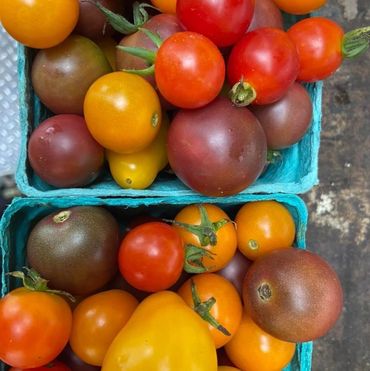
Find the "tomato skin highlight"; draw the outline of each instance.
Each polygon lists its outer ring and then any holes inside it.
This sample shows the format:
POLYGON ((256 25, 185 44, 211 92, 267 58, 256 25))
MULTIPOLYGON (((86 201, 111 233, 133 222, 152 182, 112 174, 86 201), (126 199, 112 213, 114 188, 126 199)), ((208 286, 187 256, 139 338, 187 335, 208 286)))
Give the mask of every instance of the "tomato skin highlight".
POLYGON ((332 75, 340 66, 343 60, 342 49, 342 43, 344 35, 344 31, 338 24, 331 20, 323 17, 311 17, 298 22, 288 30, 288 35, 296 45, 299 57, 300 67, 298 78, 299 81, 312 82, 325 79, 332 75))
POLYGON ((0 300, 0 359, 7 364, 13 367, 24 368, 33 368, 42 366, 54 360, 64 348, 68 341, 70 335, 72 323, 72 315, 70 307, 64 299, 57 295, 44 292, 31 291, 24 288, 20 288, 12 291, 0 300))
POLYGON ((225 77, 225 62, 218 48, 208 39, 204 36, 193 32, 178 32, 171 36, 163 42, 157 53, 155 64, 155 76, 156 84, 160 92, 167 101, 180 108, 194 109, 204 106, 216 98, 222 88, 225 77))
POLYGON ((261 28, 248 33, 236 44, 232 50, 227 67, 228 80, 233 85, 241 81, 249 83, 254 89, 257 95, 254 104, 267 104, 272 103, 282 98, 286 92, 296 79, 299 71, 299 60, 295 44, 291 41, 287 33, 281 30, 273 28, 261 28))
POLYGON ((177 0, 177 13, 178 17, 187 30, 202 34, 210 39, 219 47, 224 47, 232 45, 240 39, 248 28, 251 22, 253 16, 255 0, 177 0))

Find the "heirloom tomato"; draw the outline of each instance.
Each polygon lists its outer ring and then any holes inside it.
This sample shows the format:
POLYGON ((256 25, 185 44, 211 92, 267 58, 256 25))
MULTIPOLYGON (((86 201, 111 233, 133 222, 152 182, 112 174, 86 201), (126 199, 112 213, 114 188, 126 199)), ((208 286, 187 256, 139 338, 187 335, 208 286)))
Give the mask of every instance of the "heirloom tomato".
POLYGON ((44 366, 33 368, 26 368, 28 369, 20 368, 13 368, 13 367, 8 371, 76 371, 74 370, 73 370, 69 367, 63 363, 59 361, 54 361, 44 366))

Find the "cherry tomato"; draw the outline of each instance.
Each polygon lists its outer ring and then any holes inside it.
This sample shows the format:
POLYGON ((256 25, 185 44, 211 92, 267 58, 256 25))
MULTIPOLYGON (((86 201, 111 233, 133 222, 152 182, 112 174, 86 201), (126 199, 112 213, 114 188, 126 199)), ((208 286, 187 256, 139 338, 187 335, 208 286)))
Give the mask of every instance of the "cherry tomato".
POLYGON ((183 269, 185 255, 182 240, 176 229, 162 222, 150 222, 138 226, 133 229, 126 235, 122 241, 119 253, 119 268, 122 275, 133 287, 143 291, 154 292, 167 289, 176 283, 180 276, 183 269))
POLYGON ((294 0, 273 0, 279 8, 290 14, 306 14, 316 10, 326 4, 327 0, 298 0, 300 1, 294 0))
POLYGON ((288 210, 281 204, 275 201, 258 201, 245 204, 238 212, 235 219, 237 227, 238 248, 249 259, 254 260, 270 251, 278 249, 291 247, 294 241, 295 235, 295 225, 294 220, 288 210))
POLYGON ((34 291, 24 288, 19 288, 12 291, 0 300, 0 359, 7 364, 13 367, 24 368, 33 368, 42 366, 54 360, 64 348, 67 343, 71 331, 72 319, 71 309, 65 300, 59 296, 54 294, 50 294, 46 292, 34 291))
POLYGON ((134 296, 125 291, 119 290, 109 290, 91 296, 82 301, 75 309, 73 313, 73 317, 72 330, 70 338, 70 344, 73 351, 80 359, 89 364, 97 366, 101 366, 105 355, 114 338, 127 322, 136 308, 138 303, 134 296))
POLYGON ((248 33, 236 44, 232 50, 228 63, 228 76, 229 82, 233 85, 232 98, 233 102, 237 105, 247 105, 253 102, 257 104, 269 104, 281 99, 296 79, 299 69, 299 62, 296 47, 287 34, 282 30, 271 28, 261 28, 248 33))
POLYGON ((176 10, 177 0, 151 0, 152 4, 156 7, 163 13, 172 14, 176 14, 176 10))
POLYGON ((218 366, 218 370, 216 371, 242 371, 239 369, 234 367, 228 366, 218 366))
POLYGON ((13 368, 13 367, 8 371, 75 371, 63 363, 59 361, 54 361, 44 366, 39 367, 35 368, 22 369, 20 368, 13 368))
POLYGON ((177 5, 177 13, 178 17, 187 30, 199 33, 204 35, 214 42, 217 46, 222 47, 233 45, 242 37, 249 26, 253 17, 254 7, 254 0, 178 0, 177 5))
POLYGON ((250 25, 248 29, 248 33, 256 29, 265 27, 269 27, 283 29, 283 19, 282 14, 279 8, 275 5, 274 0, 258 0, 255 4, 255 8, 252 20, 250 25))
POLYGON ((239 327, 242 315, 242 305, 240 297, 234 286, 228 281, 220 275, 208 273, 199 274, 191 278, 183 284, 178 291, 178 293, 190 307, 191 307, 206 321, 213 338, 216 348, 220 348, 230 341, 239 327))
POLYGON ((296 45, 298 53, 300 65, 298 80, 302 81, 311 82, 324 79, 328 77, 336 71, 340 66, 343 60, 342 49, 342 44, 344 33, 343 29, 336 23, 329 19, 321 17, 313 17, 302 20, 291 27, 288 31, 288 35, 296 45))
POLYGON ((201 107, 209 103, 218 95, 222 88, 225 76, 225 65, 224 60, 220 52, 214 44, 207 38, 199 34, 192 32, 178 32, 166 39, 158 50, 155 62, 155 78, 158 89, 165 99, 174 105, 181 108, 196 108, 201 107))
POLYGON ((70 367, 72 371, 100 371, 101 369, 100 367, 89 365, 87 364, 77 357, 70 347, 70 345, 67 345, 66 347, 58 358, 59 359, 61 360, 70 367))
POLYGON ((161 110, 158 97, 152 86, 140 76, 135 75, 123 72, 114 72, 101 77, 92 84, 86 95, 84 103, 84 112, 87 125, 93 137, 104 147, 118 153, 131 153, 139 151, 143 149, 153 141, 159 130, 161 122, 161 110))
POLYGON ((236 333, 229 343, 226 344, 225 349, 228 356, 235 366, 246 371, 278 371, 282 369, 289 363, 293 356, 295 351, 295 344, 276 339, 261 329, 245 314, 244 314, 239 327, 236 333))
POLYGON ((79 14, 79 0, 73 0, 1 0, 0 5, 1 22, 5 29, 14 39, 27 46, 40 49, 53 47, 66 39, 73 30, 77 22, 79 14))
POLYGON ((116 65, 116 48, 117 44, 115 40, 113 38, 109 37, 104 37, 97 40, 96 39, 96 43, 103 52, 106 58, 111 66, 113 71, 119 70, 118 69, 116 65))
POLYGON ((215 205, 209 204, 194 205, 185 206, 176 216, 174 226, 178 231, 186 245, 190 244, 205 249, 210 252, 210 255, 203 257, 201 263, 210 272, 214 272, 223 268, 233 257, 237 247, 236 233, 235 228, 227 214, 222 209, 215 205))

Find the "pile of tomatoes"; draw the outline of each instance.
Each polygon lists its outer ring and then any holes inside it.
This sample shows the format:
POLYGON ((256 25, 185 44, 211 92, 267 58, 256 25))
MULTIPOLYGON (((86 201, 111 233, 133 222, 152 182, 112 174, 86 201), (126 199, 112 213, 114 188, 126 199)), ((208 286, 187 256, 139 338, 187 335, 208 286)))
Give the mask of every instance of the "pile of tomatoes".
POLYGON ((122 188, 143 189, 149 187, 160 172, 168 167, 184 183, 197 192, 211 196, 225 196, 235 194, 245 189, 259 177, 269 163, 268 151, 279 150, 297 143, 307 131, 312 119, 312 105, 309 95, 301 83, 325 79, 338 69, 344 57, 352 57, 364 51, 368 45, 369 27, 346 33, 334 21, 321 17, 305 18, 284 31, 281 9, 292 14, 305 14, 322 6, 325 0, 307 0, 298 2, 291 0, 185 0, 153 1, 153 5, 123 0, 61 0, 49 1, 3 0, 0 7, 2 23, 11 35, 26 46, 39 49, 34 59, 31 72, 33 88, 43 104, 55 115, 42 123, 31 134, 28 145, 29 163, 39 177, 53 187, 81 187, 89 185, 98 178, 107 159, 112 177, 122 188))
POLYGON ((95 370, 101 367, 103 371, 136 370, 217 370, 227 370, 221 366, 232 366, 231 370, 256 371, 280 370, 288 364, 294 355, 297 342, 309 341, 325 335, 338 319, 342 308, 342 290, 336 274, 325 261, 315 254, 293 247, 296 237, 295 222, 287 207, 275 201, 256 201, 240 205, 232 221, 227 213, 215 204, 194 204, 183 207, 175 215, 162 212, 160 217, 147 214, 131 217, 117 210, 94 206, 79 206, 56 211, 33 222, 27 240, 26 251, 28 267, 22 272, 11 272, 13 276, 23 279, 24 287, 13 290, 0 300, 0 359, 15 370, 42 370, 46 367, 57 370, 95 370))

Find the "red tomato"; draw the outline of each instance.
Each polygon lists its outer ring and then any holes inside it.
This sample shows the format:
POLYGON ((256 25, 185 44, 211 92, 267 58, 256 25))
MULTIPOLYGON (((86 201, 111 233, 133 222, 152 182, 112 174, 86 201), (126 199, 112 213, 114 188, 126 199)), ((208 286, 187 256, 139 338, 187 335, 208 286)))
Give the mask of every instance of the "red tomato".
POLYGON ((43 366, 35 368, 29 368, 25 369, 17 368, 12 368, 8 371, 74 371, 69 367, 67 366, 63 363, 59 361, 55 361, 43 366))
POLYGON ((257 104, 269 104, 281 99, 296 79, 299 69, 299 61, 295 45, 284 31, 272 28, 262 28, 246 34, 234 47, 231 53, 228 63, 228 78, 230 82, 238 91, 233 94, 233 102, 238 105, 247 105, 253 101, 257 104))
POLYGON ((155 62, 155 76, 157 87, 164 98, 177 107, 193 109, 204 106, 212 101, 218 95, 222 88, 225 76, 225 65, 223 57, 217 47, 207 38, 199 34, 192 32, 179 32, 168 38, 161 46, 158 51, 155 62))
POLYGON ((138 226, 131 230, 123 239, 119 252, 119 268, 122 275, 133 287, 143 291, 154 292, 167 289, 176 283, 180 276, 183 269, 185 256, 182 239, 175 228, 161 222, 150 222, 138 226))
POLYGON ((255 0, 178 0, 177 5, 177 15, 183 25, 190 31, 197 32, 206 36, 218 46, 221 47, 232 45, 240 39, 248 28, 252 20, 255 0))
POLYGON ((302 81, 311 82, 327 78, 339 68, 343 60, 342 49, 342 44, 344 33, 343 29, 336 23, 329 19, 321 17, 315 17, 302 20, 291 27, 288 31, 289 36, 296 45, 298 53, 300 65, 298 80, 302 81))

